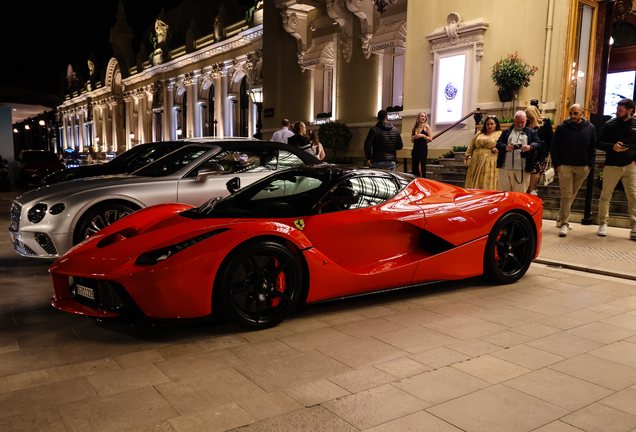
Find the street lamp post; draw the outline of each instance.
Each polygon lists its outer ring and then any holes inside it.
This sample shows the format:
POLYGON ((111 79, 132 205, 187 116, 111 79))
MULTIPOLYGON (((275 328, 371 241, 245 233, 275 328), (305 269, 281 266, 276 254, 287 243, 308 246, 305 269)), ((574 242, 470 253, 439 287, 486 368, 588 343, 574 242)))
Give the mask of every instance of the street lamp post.
POLYGON ((250 94, 250 97, 253 103, 257 106, 258 116, 256 127, 257 132, 254 134, 254 138, 258 139, 262 139, 261 129, 262 127, 262 120, 261 113, 262 115, 263 94, 261 89, 253 89, 250 94))

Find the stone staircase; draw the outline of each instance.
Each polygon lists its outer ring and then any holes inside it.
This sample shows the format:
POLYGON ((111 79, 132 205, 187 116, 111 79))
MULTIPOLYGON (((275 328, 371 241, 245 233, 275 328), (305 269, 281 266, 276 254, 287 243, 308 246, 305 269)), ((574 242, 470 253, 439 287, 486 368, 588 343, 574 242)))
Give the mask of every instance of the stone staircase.
MULTIPOLYGON (((464 152, 454 153, 454 158, 447 158, 439 159, 439 164, 427 164, 427 178, 454 185, 464 187, 467 169, 463 164, 464 152)), ((558 174, 549 186, 538 186, 538 195, 544 202, 544 219, 551 219, 556 220, 558 216, 560 203, 560 194, 558 174)), ((629 217, 627 201, 625 193, 615 189, 610 205, 610 215, 609 226, 629 228, 629 217)), ((604 152, 598 151, 594 176, 594 188, 592 194, 592 222, 598 223, 597 217, 599 200, 601 191, 599 186, 598 173, 603 169, 605 158, 604 152)), ((579 191, 572 205, 570 221, 580 223, 584 216, 587 180, 579 191)))

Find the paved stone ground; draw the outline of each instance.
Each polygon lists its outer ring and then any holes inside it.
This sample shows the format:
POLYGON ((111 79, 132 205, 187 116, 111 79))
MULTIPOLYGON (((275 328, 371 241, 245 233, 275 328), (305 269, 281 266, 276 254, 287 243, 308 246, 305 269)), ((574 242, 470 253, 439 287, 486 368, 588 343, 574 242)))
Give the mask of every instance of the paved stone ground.
MULTIPOLYGON (((251 333, 227 324, 210 322, 166 328, 115 326, 54 310, 47 302, 53 291, 45 262, 15 256, 6 233, 0 235, 0 431, 9 431, 283 431, 448 431, 539 431, 543 432, 598 431, 636 431, 636 282, 535 263, 525 277, 514 285, 495 286, 473 279, 311 306, 274 329, 251 333)), ((0 227, 8 227, 7 210, 1 210, 0 227)), ((556 242, 575 242, 570 236, 556 242)))

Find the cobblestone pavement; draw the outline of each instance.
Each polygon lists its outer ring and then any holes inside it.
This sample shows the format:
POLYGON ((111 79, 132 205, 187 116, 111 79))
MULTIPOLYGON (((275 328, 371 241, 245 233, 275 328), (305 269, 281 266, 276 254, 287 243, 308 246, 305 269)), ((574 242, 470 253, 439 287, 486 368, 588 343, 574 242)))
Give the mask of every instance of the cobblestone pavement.
MULTIPOLYGON (((310 306, 274 329, 251 333, 227 324, 210 322, 171 327, 135 327, 112 325, 54 310, 48 303, 52 290, 46 262, 17 257, 7 236, 8 206, 0 199, 0 428, 4 431, 259 431, 489 431, 636 431, 636 281, 542 264, 534 263, 525 277, 513 285, 499 286, 472 279, 310 306)), ((626 231, 611 230, 604 240, 576 224, 569 237, 559 238, 553 221, 545 221, 543 260, 596 267, 600 258, 575 263, 565 244, 633 252, 636 242, 624 240, 626 231)), ((623 262, 616 271, 635 271, 636 264, 623 262)))

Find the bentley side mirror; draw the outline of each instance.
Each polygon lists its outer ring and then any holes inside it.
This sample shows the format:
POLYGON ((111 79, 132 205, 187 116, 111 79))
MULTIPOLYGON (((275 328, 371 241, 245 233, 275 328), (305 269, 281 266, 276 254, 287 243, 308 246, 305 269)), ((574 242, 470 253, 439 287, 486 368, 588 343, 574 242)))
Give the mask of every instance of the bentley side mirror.
POLYGON ((220 164, 216 163, 210 163, 205 165, 204 169, 200 170, 197 174, 196 181, 201 182, 205 181, 210 176, 220 175, 224 173, 224 169, 220 164))
POLYGON ((226 187, 230 194, 233 194, 240 189, 240 178, 238 177, 234 177, 226 183, 226 187))

